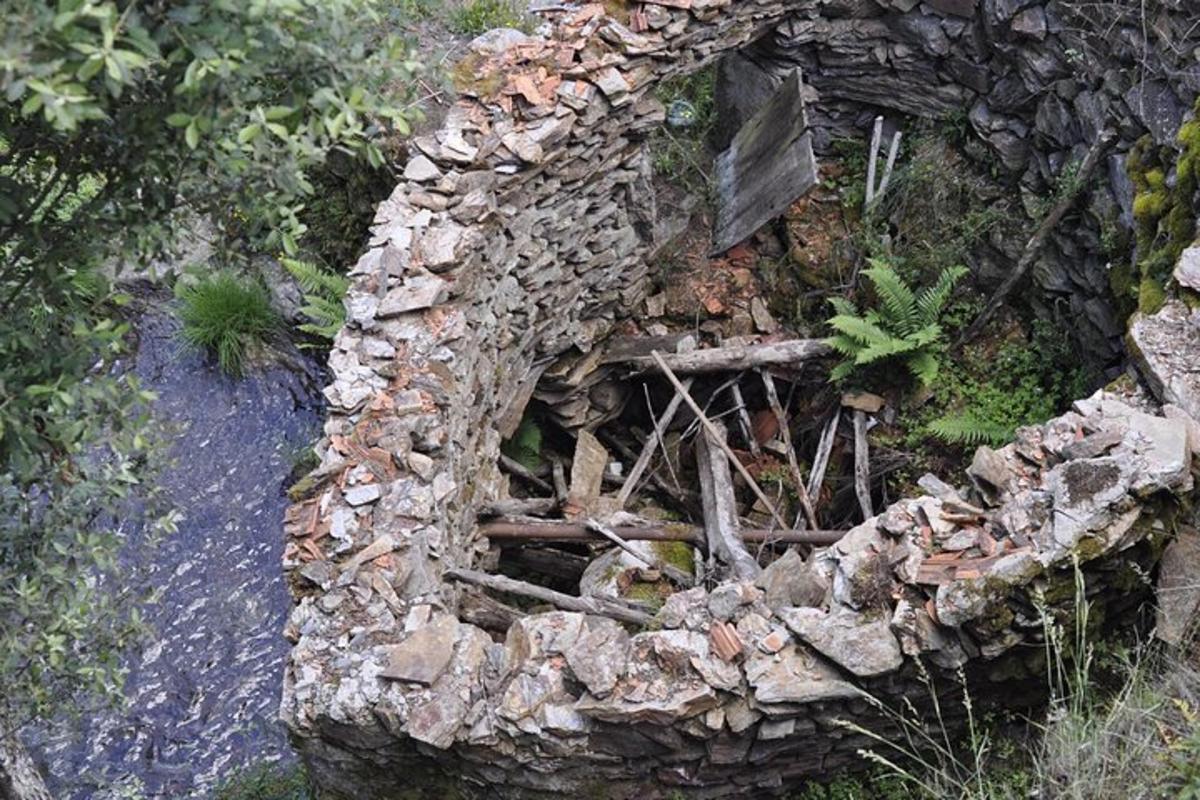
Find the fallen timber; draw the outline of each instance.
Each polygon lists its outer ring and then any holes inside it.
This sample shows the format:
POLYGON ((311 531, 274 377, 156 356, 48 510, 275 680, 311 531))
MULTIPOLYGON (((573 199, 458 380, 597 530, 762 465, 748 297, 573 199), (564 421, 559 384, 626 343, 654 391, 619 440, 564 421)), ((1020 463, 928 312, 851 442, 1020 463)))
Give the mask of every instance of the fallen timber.
MULTIPOLYGON (((581 542, 603 543, 609 541, 584 524, 565 522, 547 522, 506 519, 499 519, 479 524, 478 532, 491 540, 581 542)), ((817 546, 827 546, 840 540, 846 531, 835 530, 750 529, 742 528, 739 532, 743 541, 756 543, 803 544, 817 546)), ((672 523, 667 525, 627 527, 612 527, 612 531, 627 541, 681 541, 703 546, 706 541, 703 528, 681 523, 672 523)))
MULTIPOLYGON (((822 339, 796 339, 774 342, 725 346, 693 350, 685 353, 660 353, 663 364, 676 374, 699 374, 721 372, 734 372, 762 367, 794 367, 804 362, 832 355, 834 351, 822 339)), ((624 362, 638 368, 640 372, 664 371, 652 355, 646 356, 635 356, 624 362)))

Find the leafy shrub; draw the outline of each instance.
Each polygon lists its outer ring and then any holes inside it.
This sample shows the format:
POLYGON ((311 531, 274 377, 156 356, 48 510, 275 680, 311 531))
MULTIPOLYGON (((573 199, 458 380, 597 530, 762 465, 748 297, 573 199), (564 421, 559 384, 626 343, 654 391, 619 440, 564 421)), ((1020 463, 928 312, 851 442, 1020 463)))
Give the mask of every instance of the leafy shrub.
POLYGON ((299 310, 312 321, 298 326, 300 330, 331 342, 337 332, 345 324, 345 310, 342 300, 350 285, 350 279, 311 262, 284 258, 280 261, 285 268, 297 281, 304 292, 304 305, 299 310))
POLYGON ((216 355, 220 368, 230 375, 240 376, 243 372, 247 350, 264 342, 280 326, 280 319, 271 307, 268 292, 260 282, 236 277, 229 273, 218 273, 180 290, 180 318, 183 324, 182 337, 190 345, 207 350, 216 355))
POLYGON ((830 302, 836 313, 827 323, 838 332, 826 342, 846 359, 831 371, 831 380, 840 381, 867 367, 890 361, 899 361, 922 385, 929 386, 938 375, 943 331, 938 319, 955 285, 968 271, 963 267, 951 267, 943 270, 935 283, 918 293, 909 287, 886 261, 871 259, 872 267, 864 271, 874 288, 879 304, 878 308, 860 312, 856 306, 843 298, 832 298, 830 302))
POLYGON ((475 36, 496 28, 523 28, 528 27, 527 21, 516 5, 510 0, 468 0, 451 13, 449 22, 452 29, 458 33, 475 36))

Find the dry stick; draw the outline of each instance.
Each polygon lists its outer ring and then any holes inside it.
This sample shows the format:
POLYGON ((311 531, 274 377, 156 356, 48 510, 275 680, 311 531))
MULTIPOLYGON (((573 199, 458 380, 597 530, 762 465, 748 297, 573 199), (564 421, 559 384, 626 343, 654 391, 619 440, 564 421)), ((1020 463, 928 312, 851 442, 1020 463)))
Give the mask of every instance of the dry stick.
POLYGON ((762 450, 754 435, 753 426, 738 382, 735 381, 730 387, 730 391, 736 405, 739 415, 739 424, 753 456, 757 459, 762 457, 762 450))
MULTIPOLYGON (((582 524, 562 521, 511 519, 506 518, 483 522, 478 525, 478 533, 486 538, 497 541, 598 542, 605 540, 582 524)), ((681 522, 639 527, 616 527, 611 529, 627 541, 679 541, 704 546, 705 536, 702 528, 681 522)), ((740 533, 744 541, 753 543, 768 542, 772 543, 826 545, 837 542, 846 531, 834 530, 815 530, 741 529, 740 533)))
POLYGON ((648 557, 644 555, 615 532, 594 519, 589 519, 584 523, 588 529, 598 533, 637 560, 647 566, 660 572, 670 580, 680 586, 691 588, 694 584, 693 577, 675 567, 652 556, 648 557))
POLYGON ((508 498, 494 501, 485 506, 483 513, 494 516, 541 516, 553 512, 558 506, 558 500, 554 498, 508 498))
POLYGON ((875 199, 880 200, 886 192, 893 172, 902 136, 901 132, 897 131, 892 138, 886 164, 875 199))
POLYGON ((841 407, 835 407, 833 414, 823 431, 815 454, 808 486, 808 493, 810 497, 818 497, 823 484, 826 470, 840 420, 841 407))
POLYGON ((779 399, 773 378, 768 370, 761 370, 760 375, 763 382, 769 404, 777 420, 787 453, 788 462, 804 514, 807 519, 808 525, 814 529, 818 527, 817 519, 797 459, 789 425, 783 408, 779 399))
POLYGON ((515 460, 507 456, 502 454, 499 460, 502 467, 512 474, 546 492, 554 492, 553 487, 548 483, 537 476, 530 470, 515 460))
POLYGON ((989 299, 983 310, 955 342, 955 349, 975 338, 1007 298, 1017 284, 1022 281, 1031 268, 1049 236, 1073 204, 1103 156, 1116 138, 1116 133, 1111 129, 1105 129, 1086 154, 1073 181, 1074 185, 1067 189, 1040 224, 1028 241, 1016 266, 989 299))
POLYGON ((870 208, 875 198, 876 174, 876 163, 881 143, 883 116, 877 116, 874 121, 873 133, 869 153, 867 183, 865 196, 864 211, 870 208))
POLYGON ((867 420, 866 413, 861 410, 854 410, 855 451, 854 456, 854 467, 855 489, 863 515, 864 521, 874 516, 870 492, 869 452, 866 434, 867 420))
MULTIPOLYGON (((651 470, 648 475, 652 483, 665 495, 675 502, 681 509, 688 510, 695 506, 695 494, 686 490, 673 486, 660 477, 655 471, 651 470)), ((624 458, 634 462, 639 456, 634 451, 618 439, 604 431, 598 431, 603 440, 616 450, 624 458)))
MULTIPOLYGON (((655 420, 655 432, 658 443, 661 447, 665 465, 675 488, 681 490, 680 482, 665 442, 664 431, 668 422, 655 420)), ((653 420, 653 409, 647 384, 643 383, 643 391, 647 406, 653 420)), ((678 395, 673 393, 672 402, 676 401, 678 395)), ((690 387, 690 382, 686 385, 690 387)))
POLYGON ((740 534, 736 499, 728 461, 715 447, 724 441, 724 430, 712 434, 706 429, 696 438, 696 455, 700 481, 705 533, 710 559, 714 556, 728 566, 738 580, 754 580, 762 570, 754 557, 748 552, 740 534))
POLYGON ((788 527, 786 523, 746 468, 737 457, 728 444, 720 434, 719 430, 708 418, 683 386, 679 379, 666 363, 659 351, 652 351, 651 355, 664 374, 682 396, 697 418, 741 475, 781 529, 788 527))
MULTIPOLYGON (((650 411, 654 427, 654 436, 645 442, 642 450, 620 490, 617 496, 617 504, 619 508, 624 508, 633 492, 642 474, 648 465, 656 450, 661 444, 665 456, 666 452, 665 444, 662 440, 662 430, 671 423, 682 401, 679 395, 675 394, 664 411, 660 419, 654 419, 652 407, 650 411)), ((685 384, 689 389, 693 379, 689 379, 685 384)))
POLYGON ((609 599, 596 597, 577 597, 554 591, 544 587, 505 577, 467 569, 450 568, 443 573, 446 578, 510 594, 528 597, 548 603, 564 610, 593 614, 639 625, 648 625, 652 620, 653 616, 609 599))

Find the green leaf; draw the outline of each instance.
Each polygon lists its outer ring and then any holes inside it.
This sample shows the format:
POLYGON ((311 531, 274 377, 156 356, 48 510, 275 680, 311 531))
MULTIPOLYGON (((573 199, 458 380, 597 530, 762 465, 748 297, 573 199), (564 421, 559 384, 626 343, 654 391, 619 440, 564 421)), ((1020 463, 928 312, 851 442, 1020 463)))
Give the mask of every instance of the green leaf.
POLYGON ((237 140, 240 144, 246 144, 253 141, 259 134, 262 130, 262 126, 256 122, 243 127, 238 133, 237 140))
POLYGON ((196 150, 200 140, 200 132, 196 118, 192 118, 185 130, 185 141, 189 149, 196 150))

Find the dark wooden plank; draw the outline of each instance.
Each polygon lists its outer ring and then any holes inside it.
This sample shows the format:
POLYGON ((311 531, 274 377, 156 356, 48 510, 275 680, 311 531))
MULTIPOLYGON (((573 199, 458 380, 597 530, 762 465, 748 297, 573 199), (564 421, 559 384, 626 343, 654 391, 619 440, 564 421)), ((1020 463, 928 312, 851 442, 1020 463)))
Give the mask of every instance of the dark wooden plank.
POLYGON ((765 223, 778 216, 798 198, 818 184, 818 172, 804 109, 800 70, 796 69, 785 78, 770 101, 738 131, 728 149, 717 157, 716 170, 718 208, 713 240, 713 253, 723 252, 751 235, 765 223))

